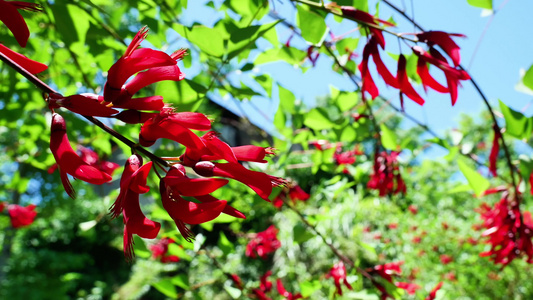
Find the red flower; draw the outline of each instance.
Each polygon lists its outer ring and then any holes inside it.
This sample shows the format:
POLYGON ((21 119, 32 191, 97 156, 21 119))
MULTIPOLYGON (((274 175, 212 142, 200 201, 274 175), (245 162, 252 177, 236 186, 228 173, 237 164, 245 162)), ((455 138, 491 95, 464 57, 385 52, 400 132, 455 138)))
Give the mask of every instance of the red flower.
POLYGON ((125 226, 124 229, 124 251, 125 255, 128 260, 132 259, 134 255, 133 250, 133 233, 143 238, 150 239, 154 239, 159 232, 161 226, 160 223, 152 221, 145 216, 140 207, 139 198, 139 194, 146 193, 150 190, 146 183, 152 163, 152 161, 142 166, 142 158, 138 155, 133 155, 127 160, 120 184, 120 193, 110 210, 113 217, 117 217, 122 212, 125 226))
POLYGON ((138 72, 152 68, 170 66, 176 65, 176 60, 167 54, 161 51, 153 50, 148 48, 136 49, 146 37, 148 31, 147 27, 143 27, 136 35, 121 58, 109 69, 107 81, 104 88, 104 97, 107 102, 120 103, 120 104, 129 98, 124 96, 127 92, 122 88, 127 79, 138 72))
MULTIPOLYGON (((47 68, 47 66, 39 62, 29 59, 29 58, 10 49, 1 44, 0 45, 0 53, 4 54, 8 58, 32 74, 36 74, 45 71, 47 68)), ((0 11, 1 9, 1 0, 0 1, 0 11)))
POLYGON ((190 130, 209 130, 211 127, 211 123, 207 117, 200 113, 190 113, 186 112, 182 113, 175 113, 172 109, 168 108, 169 109, 164 109, 158 114, 144 123, 139 134, 139 142, 143 147, 148 147, 154 144, 157 139, 164 138, 169 139, 184 145, 188 148, 197 149, 202 149, 204 145, 201 139, 190 130))
POLYGON ((111 176, 104 172, 84 162, 82 158, 78 156, 71 146, 66 131, 66 124, 64 119, 58 114, 53 114, 51 127, 50 148, 59 167, 61 180, 66 192, 70 197, 75 198, 75 193, 68 179, 67 174, 69 174, 76 178, 92 184, 102 184, 111 180, 111 176))
POLYGON ((242 290, 244 287, 243 283, 240 277, 236 274, 230 274, 230 278, 237 287, 238 288, 242 290))
POLYGON ((411 204, 410 206, 409 204, 408 210, 414 215, 416 215, 418 211, 418 209, 416 205, 411 204))
POLYGON ((301 187, 296 184, 293 184, 289 189, 289 190, 288 194, 290 199, 294 201, 298 200, 305 201, 309 199, 310 197, 310 195, 304 191, 301 187))
POLYGON ((278 229, 273 225, 272 225, 264 231, 255 234, 254 238, 248 243, 245 254, 249 257, 254 258, 258 256, 263 259, 266 259, 268 254, 272 253, 276 250, 281 247, 281 243, 277 238, 278 229))
POLYGON ((346 269, 343 263, 344 262, 338 262, 338 263, 334 265, 326 275, 326 278, 333 278, 335 286, 336 286, 336 293, 342 296, 341 280, 343 282, 346 287, 350 290, 352 290, 352 286, 348 283, 346 276, 347 276, 346 269))
POLYGON ((446 265, 452 262, 453 261, 453 257, 449 256, 450 255, 442 254, 444 255, 440 255, 440 260, 442 264, 446 265))
POLYGON ((387 263, 382 265, 378 265, 368 271, 377 273, 378 275, 386 280, 391 283, 393 283, 392 275, 399 275, 403 272, 402 271, 400 266, 405 262, 401 261, 399 262, 387 263))
POLYGON ((443 283, 444 282, 440 282, 434 287, 428 296, 428 297, 425 298, 425 300, 434 300, 436 298, 436 294, 438 290, 442 287, 443 283))
MULTIPOLYGON (((364 25, 364 23, 378 25, 381 23, 387 26, 395 26, 392 23, 379 19, 368 13, 348 6, 340 6, 343 15, 348 17, 364 25)), ((382 30, 377 28, 371 27, 369 26, 368 28, 372 34, 377 40, 380 46, 383 48, 385 47, 385 40, 382 33, 382 30)))
POLYGON ((424 105, 425 101, 414 89, 410 83, 406 71, 406 62, 405 55, 401 54, 398 61, 397 79, 401 93, 405 94, 408 97, 420 105, 424 105))
MULTIPOLYGON (((452 102, 452 105, 454 105, 457 99, 457 87, 460 83, 459 84, 459 80, 468 80, 471 78, 465 70, 459 69, 453 67, 448 64, 447 60, 440 52, 433 48, 430 48, 430 54, 417 45, 412 48, 414 54, 418 56, 419 60, 421 60, 425 63, 429 63, 436 66, 443 71, 446 77, 448 86, 448 91, 450 94, 452 102)), ((430 85, 429 80, 423 70, 420 78, 424 77, 425 85, 429 86, 433 88, 434 85, 430 85)), ((436 87, 436 91, 443 90, 439 87, 436 87)))
POLYGON ((50 94, 48 100, 49 108, 53 110, 53 109, 61 107, 65 108, 73 112, 78 114, 87 116, 104 117, 108 117, 118 113, 118 111, 112 108, 105 105, 103 96, 98 95, 89 93, 85 93, 83 94, 75 95, 64 97, 59 94, 50 94))
POLYGON ((500 147, 499 141, 502 137, 501 133, 497 128, 496 126, 493 126, 494 132, 494 136, 492 148, 489 157, 489 170, 494 177, 498 176, 497 175, 497 165, 496 165, 500 147))
POLYGON ((288 300, 294 300, 303 298, 301 294, 300 293, 296 294, 291 293, 286 290, 283 285, 281 279, 277 279, 277 289, 280 295, 284 297, 288 300))
POLYGON ((152 257, 155 259, 160 259, 161 263, 179 262, 180 260, 179 256, 173 255, 168 255, 168 250, 169 244, 175 243, 175 241, 170 238, 167 237, 160 239, 157 243, 150 246, 149 248, 152 253, 152 257))
POLYGON ((425 43, 431 47, 437 45, 441 47, 448 55, 452 60, 455 66, 458 66, 460 63, 460 49, 458 45, 450 38, 450 36, 461 37, 467 37, 462 34, 448 33, 441 31, 429 31, 416 34, 419 40, 425 43))
POLYGON ((395 285, 399 288, 406 290, 406 291, 409 295, 413 295, 417 292, 415 291, 421 288, 419 285, 413 283, 403 282, 396 282, 395 285))
POLYGON ((30 33, 27 25, 23 17, 18 11, 18 9, 21 9, 29 11, 40 11, 42 7, 38 4, 33 3, 18 1, 8 1, 0 0, 0 19, 8 28, 12 32, 20 46, 25 47, 29 38, 30 33))
POLYGON ((13 228, 18 228, 23 227, 29 225, 33 223, 37 213, 34 211, 37 205, 31 204, 25 207, 15 204, 7 205, 7 210, 10 217, 11 223, 13 228))
POLYGON ((389 154, 385 151, 375 155, 373 171, 370 180, 367 184, 367 188, 379 190, 379 195, 384 196, 390 194, 406 193, 406 186, 401 176, 397 159, 399 152, 393 151, 389 154))
POLYGON ((489 238, 487 243, 491 245, 491 249, 480 254, 480 256, 490 256, 494 263, 505 266, 521 254, 527 255, 529 263, 533 263, 533 246, 532 242, 533 234, 533 221, 529 212, 521 213, 518 203, 514 200, 509 198, 509 194, 506 190, 502 195, 502 199, 492 208, 484 203, 478 210, 483 220, 483 225, 486 229, 482 236, 489 238))
POLYGON ((368 67, 368 62, 370 55, 372 56, 378 72, 382 77, 387 85, 391 86, 395 88, 400 88, 399 83, 396 77, 390 73, 390 72, 384 64, 380 57, 377 40, 373 37, 371 37, 368 42, 365 46, 363 50, 363 59, 361 63, 358 68, 362 75, 362 93, 367 92, 371 95, 372 99, 374 99, 379 95, 379 91, 373 80, 368 67))
POLYGON ((268 271, 260 277, 260 290, 264 292, 264 293, 268 293, 272 288, 272 282, 268 280, 268 277, 272 275, 272 271, 268 270, 270 271, 268 271))

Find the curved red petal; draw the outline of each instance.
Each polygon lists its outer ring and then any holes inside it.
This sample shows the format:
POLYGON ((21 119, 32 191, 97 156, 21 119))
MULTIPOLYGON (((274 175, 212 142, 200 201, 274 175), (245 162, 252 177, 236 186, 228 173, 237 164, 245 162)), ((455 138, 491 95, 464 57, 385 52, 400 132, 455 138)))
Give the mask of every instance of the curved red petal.
POLYGON ((96 168, 89 165, 81 159, 71 147, 66 131, 66 125, 64 120, 59 114, 54 114, 52 117, 52 121, 50 143, 50 148, 53 155, 61 170, 71 175, 76 178, 92 184, 102 184, 111 180, 112 177, 96 168))
POLYGON ((129 95, 133 95, 143 88, 153 83, 165 80, 179 81, 184 79, 185 75, 176 64, 175 65, 167 66, 151 68, 146 71, 138 73, 130 82, 126 83, 125 88, 129 95))
POLYGON ((0 19, 8 28, 12 32, 20 46, 25 47, 29 38, 30 33, 26 23, 24 19, 21 14, 17 11, 17 7, 13 5, 7 1, 0 1, 0 19))
POLYGON ((49 98, 49 103, 52 105, 56 105, 67 109, 75 113, 86 116, 104 117, 108 117, 118 113, 118 111, 103 104, 102 105, 103 97, 95 94, 85 93, 87 94, 82 94, 74 95, 67 97, 63 97, 57 94, 51 94, 49 98))
POLYGON ((426 91, 428 86, 429 87, 438 92, 443 93, 449 93, 448 88, 443 86, 433 78, 429 72, 429 70, 426 62, 423 58, 419 58, 417 64, 417 73, 420 77, 424 88, 426 91))
POLYGON ((420 105, 422 105, 426 102, 418 94, 414 89, 410 83, 407 76, 405 68, 406 68, 406 60, 403 54, 399 56, 398 65, 397 77, 401 92, 420 105))
POLYGON ((164 108, 163 96, 150 96, 148 97, 137 98, 129 99, 125 99, 118 103, 114 103, 114 107, 118 108, 138 110, 151 111, 159 111, 164 108))
MULTIPOLYGON (((48 67, 44 64, 30 59, 25 56, 10 49, 1 44, 0 45, 0 52, 2 53, 14 62, 32 74, 36 74, 45 71, 48 67)), ((1 6, 0 9, 1 11, 1 6)))
MULTIPOLYGON (((246 217, 243 213, 229 205, 226 205, 223 210, 222 213, 232 216, 236 218, 246 219, 246 217)), ((203 195, 193 197, 203 203, 219 201, 220 200, 210 195, 203 195)))
POLYGON ((130 189, 135 192, 141 194, 147 193, 148 192, 150 188, 146 185, 148 176, 152 166, 152 161, 151 161, 146 164, 142 166, 131 175, 131 179, 129 183, 129 189, 130 189))
POLYGON ((182 178, 170 176, 166 176, 164 179, 166 184, 171 187, 174 193, 184 196, 199 196, 208 194, 213 192, 217 190, 228 183, 228 180, 219 178, 194 178, 182 177, 182 178))
POLYGON ((152 239, 156 237, 159 232, 161 225, 160 223, 151 220, 146 217, 142 211, 139 204, 139 194, 132 191, 133 190, 128 190, 123 201, 123 212, 124 220, 127 230, 131 234, 136 234, 143 238, 152 239))

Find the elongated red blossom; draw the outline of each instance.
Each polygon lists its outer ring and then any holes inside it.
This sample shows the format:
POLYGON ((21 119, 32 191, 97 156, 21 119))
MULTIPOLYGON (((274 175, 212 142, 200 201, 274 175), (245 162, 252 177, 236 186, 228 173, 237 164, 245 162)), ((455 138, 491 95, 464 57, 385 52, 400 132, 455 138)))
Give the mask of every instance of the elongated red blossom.
MULTIPOLYGON (((113 162, 100 159, 99 155, 93 150, 79 145, 77 147, 79 153, 82 160, 88 164, 112 176, 114 172, 120 166, 113 162)), ((56 163, 48 169, 48 173, 51 174, 58 168, 58 164, 56 163)))
POLYGON ((428 66, 426 61, 423 59, 419 58, 417 62, 417 74, 420 76, 423 87, 426 92, 428 87, 440 93, 447 93, 449 92, 448 88, 442 85, 433 78, 429 72, 428 66))
POLYGON ((215 132, 209 132, 201 137, 202 146, 198 148, 188 147, 185 152, 180 158, 183 164, 193 168, 197 174, 206 177, 211 177, 216 176, 234 179, 245 184, 255 191, 259 196, 268 201, 268 198, 272 191, 273 186, 283 185, 286 183, 283 179, 260 172, 250 170, 241 165, 238 161, 244 161, 263 162, 266 155, 273 154, 272 148, 265 148, 254 146, 232 147, 220 140, 215 132), (211 162, 211 160, 226 160, 228 163, 211 162))
POLYGON ((294 300, 303 298, 303 297, 300 293, 294 294, 287 291, 283 285, 282 281, 278 277, 277 282, 277 289, 279 294, 284 297, 288 300, 294 300))
POLYGON ((18 1, 8 1, 0 0, 0 19, 8 28, 12 32, 20 46, 25 47, 29 38, 30 33, 27 25, 23 17, 18 11, 18 9, 21 9, 29 11, 37 11, 41 10, 40 4, 18 1))
POLYGON ((378 190, 380 196, 384 196, 390 194, 406 193, 406 186, 400 173, 399 164, 397 158, 400 152, 391 151, 390 155, 388 153, 384 151, 375 155, 374 161, 373 172, 367 185, 368 188, 378 190))
MULTIPOLYGON (((359 22, 364 23, 377 25, 381 24, 387 26, 396 26, 389 22, 379 19, 372 15, 368 13, 361 10, 358 10, 352 7, 346 6, 341 6, 340 8, 344 16, 347 16, 359 22)), ((368 28, 372 34, 377 40, 378 43, 384 50, 385 46, 385 40, 381 29, 376 28, 368 26, 368 28)))
MULTIPOLYGON (((48 68, 45 64, 32 60, 27 57, 8 48, 1 44, 0 45, 0 52, 16 63, 27 71, 32 74, 36 74, 44 71, 48 68)), ((1 11, 1 6, 0 9, 1 11)))
POLYGON ((66 97, 62 96, 63 95, 53 93, 49 95, 48 99, 49 109, 55 109, 61 107, 65 108, 75 113, 87 116, 104 117, 109 117, 113 115, 118 113, 118 111, 112 108, 105 105, 103 97, 95 94, 89 93, 74 95, 66 97))
POLYGON ((52 117, 51 127, 50 148, 53 155, 59 167, 60 175, 62 183, 68 195, 73 198, 75 197, 75 193, 68 179, 67 173, 76 178, 89 183, 96 184, 102 184, 111 180, 113 178, 106 173, 84 162, 82 158, 78 156, 71 146, 66 131, 66 125, 65 121, 60 115, 55 113, 52 117))
POLYGON ((133 233, 143 238, 150 239, 156 238, 161 227, 160 223, 151 220, 146 217, 141 209, 139 201, 139 194, 149 192, 149 187, 145 184, 152 164, 152 161, 143 166, 142 159, 139 155, 133 155, 127 160, 120 184, 120 193, 110 210, 113 217, 117 217, 122 212, 124 224, 124 252, 127 260, 131 260, 134 256, 133 247, 133 233))
POLYGON ((260 290, 264 292, 265 293, 267 293, 271 291, 273 285, 271 281, 267 279, 269 278, 268 277, 272 275, 272 271, 268 270, 270 271, 268 271, 260 277, 260 290))
POLYGON ((492 146, 491 151, 489 157, 489 170, 494 177, 498 176, 497 175, 497 160, 499 152, 500 146, 500 140, 502 137, 501 133, 496 126, 493 126, 494 133, 494 137, 492 146))
POLYGON ((232 282, 236 285, 238 289, 242 290, 244 287, 244 285, 242 279, 236 274, 230 274, 230 276, 229 276, 232 282))
POLYGON ((418 285, 413 283, 403 282, 395 282, 395 285, 399 288, 406 290, 406 292, 410 295, 414 295, 418 289, 422 288, 418 285))
MULTIPOLYGON (((418 56, 419 60, 421 60, 425 63, 429 63, 437 67, 443 71, 445 75, 447 82, 447 88, 450 95, 452 102, 453 106, 456 102, 458 93, 457 89, 460 84, 459 81, 462 80, 469 80, 470 78, 467 72, 461 69, 453 67, 449 65, 447 59, 438 51, 434 48, 430 48, 430 53, 426 52, 425 50, 418 46, 412 47, 413 53, 418 56)), ((426 74, 422 73, 421 78, 422 76, 426 77, 426 74)), ((436 90, 441 90, 441 87, 437 87, 436 90)), ((426 80, 427 85, 433 88, 433 86, 430 86, 426 80)))
POLYGON ((335 286, 336 286, 336 294, 342 296, 343 294, 341 286, 341 280, 345 286, 350 290, 353 290, 352 286, 348 283, 346 276, 347 276, 346 269, 343 262, 338 262, 338 263, 334 265, 326 275, 326 278, 333 278, 335 286))
POLYGON ((281 243, 277 237, 278 230, 273 224, 264 231, 256 233, 254 238, 251 239, 247 245, 245 253, 247 257, 255 258, 258 256, 263 259, 267 258, 268 254, 272 253, 276 250, 281 247, 281 243))
POLYGON ((166 108, 143 124, 139 137, 139 141, 141 145, 147 147, 153 145, 155 141, 161 138, 169 139, 184 145, 188 148, 197 149, 201 149, 205 146, 200 138, 190 130, 209 130, 211 127, 211 123, 207 117, 200 113, 175 113, 171 108, 166 108))
POLYGON ((283 200, 289 198, 294 204, 297 200, 304 201, 309 200, 310 195, 303 190, 296 182, 292 181, 288 183, 288 186, 285 186, 275 199, 272 202, 275 208, 281 208, 283 205, 283 200))
POLYGON ((436 298, 436 294, 438 290, 442 287, 443 283, 444 282, 439 282, 431 291, 428 296, 428 297, 425 298, 425 300, 434 300, 436 298))
POLYGON ((416 34, 419 40, 427 44, 431 47, 437 45, 441 47, 448 55, 452 60, 455 66, 458 66, 460 63, 460 48, 451 38, 451 36, 458 37, 466 37, 464 34, 448 33, 441 31, 428 31, 416 34))
POLYGON ((22 227, 27 226, 33 223, 35 218, 38 213, 34 211, 37 205, 31 204, 25 207, 15 204, 7 205, 7 210, 10 218, 11 224, 13 228, 18 228, 22 227))
POLYGON ((400 92, 404 94, 418 104, 423 105, 425 101, 414 89, 409 81, 406 71, 406 60, 405 55, 401 54, 398 60, 397 78, 400 90, 400 92))
MULTIPOLYGON (((139 72, 153 68, 175 66, 179 57, 172 57, 164 52, 147 48, 142 48, 138 49, 141 43, 146 37, 149 30, 145 25, 136 35, 121 58, 109 69, 108 74, 107 81, 104 88, 104 97, 107 102, 111 102, 115 105, 122 105, 129 100, 133 94, 141 88, 156 81, 165 80, 170 77, 168 69, 162 69, 154 70, 147 74, 140 74, 140 78, 132 82, 129 93, 123 86, 130 77, 139 72)), ((170 73, 177 72, 174 68, 170 73)), ((178 69, 179 74, 178 79, 181 75, 178 69)))

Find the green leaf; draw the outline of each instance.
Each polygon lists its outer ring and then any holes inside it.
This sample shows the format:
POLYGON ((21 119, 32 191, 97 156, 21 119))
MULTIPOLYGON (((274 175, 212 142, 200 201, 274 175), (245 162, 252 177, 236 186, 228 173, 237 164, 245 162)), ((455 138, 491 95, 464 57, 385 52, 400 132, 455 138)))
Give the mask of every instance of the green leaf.
POLYGON ((226 59, 231 59, 244 49, 248 47, 253 43, 260 37, 273 28, 280 21, 276 21, 267 24, 251 26, 243 28, 238 28, 231 31, 229 41, 227 48, 228 55, 226 59))
POLYGON ((293 238, 296 243, 300 244, 309 240, 315 236, 312 233, 307 230, 306 226, 300 223, 298 223, 293 229, 293 238))
POLYGON ((170 279, 166 278, 159 281, 155 283, 152 283, 152 286, 162 293, 168 297, 175 299, 177 298, 178 294, 176 288, 170 279))
POLYGON ((529 118, 525 117, 522 113, 515 111, 511 109, 507 106, 500 100, 500 108, 505 119, 506 125, 506 133, 514 137, 521 139, 526 139, 530 138, 533 128, 533 118, 529 118))
POLYGON ((398 150, 399 146, 397 142, 398 138, 395 132, 389 129, 385 124, 381 124, 380 126, 381 132, 381 139, 383 147, 390 150, 394 150, 394 151, 398 150))
POLYGON ((471 168, 462 160, 458 160, 458 164, 459 168, 463 174, 466 178, 470 186, 478 197, 486 190, 488 189, 490 185, 489 181, 480 174, 475 170, 471 168))
POLYGON ((198 25, 191 28, 188 28, 182 25, 175 23, 173 28, 176 32, 200 48, 203 53, 220 58, 225 54, 225 39, 229 38, 229 34, 225 32, 218 28, 210 28, 203 26, 198 25))
POLYGON ((308 127, 312 129, 317 130, 329 129, 333 127, 334 123, 330 120, 328 115, 325 109, 323 108, 313 108, 305 117, 304 124, 308 127))
POLYGON ((278 85, 278 92, 280 104, 280 108, 287 112, 291 114, 295 113, 295 102, 296 98, 294 94, 289 90, 280 85, 278 85))
POLYGON ((221 231, 220 234, 219 239, 217 244, 221 251, 226 255, 233 252, 234 250, 234 246, 227 238, 225 234, 221 231))
POLYGON ((318 280, 314 280, 312 281, 307 281, 300 283, 300 287, 301 293, 304 298, 306 298, 312 295, 315 291, 319 290, 322 286, 320 281, 318 280))
POLYGON ((472 6, 481 8, 488 9, 492 10, 493 6, 492 4, 492 0, 467 0, 468 4, 472 5, 472 6))
MULTIPOLYGON (((520 164, 519 166, 520 172, 525 182, 529 182, 529 178, 533 172, 533 156, 528 156, 524 154, 520 154, 519 159, 520 164)), ((533 191, 533 187, 529 187, 532 189, 533 191)))
POLYGON ((188 280, 187 274, 182 274, 184 273, 180 274, 171 278, 171 282, 175 285, 184 289, 185 290, 189 290, 190 288, 190 286, 188 280))
POLYGON ((328 29, 325 22, 324 17, 317 13, 313 11, 307 6, 301 5, 297 5, 297 25, 301 30, 302 37, 308 42, 314 45, 320 45, 325 37, 328 29))
POLYGON ((170 81, 162 81, 157 84, 155 94, 163 96, 165 102, 172 103, 180 111, 195 111, 201 103, 204 98, 205 88, 191 80, 186 79, 178 82, 170 81))
POLYGON ((358 103, 359 99, 359 94, 354 92, 348 93, 344 92, 340 92, 338 96, 335 100, 335 103, 342 113, 343 112, 348 111, 351 109, 358 103))
POLYGON ((533 65, 529 67, 529 68, 522 79, 523 84, 530 89, 533 90, 533 65))
POLYGON ((229 286, 224 286, 224 288, 229 295, 234 299, 239 299, 241 297, 242 293, 243 292, 239 289, 229 286))

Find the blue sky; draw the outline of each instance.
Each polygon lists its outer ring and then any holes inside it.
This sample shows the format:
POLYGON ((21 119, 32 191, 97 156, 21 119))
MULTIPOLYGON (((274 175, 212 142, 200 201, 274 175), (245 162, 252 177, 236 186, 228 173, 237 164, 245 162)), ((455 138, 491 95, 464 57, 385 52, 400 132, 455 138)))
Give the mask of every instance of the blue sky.
MULTIPOLYGON (((526 115, 533 115, 532 96, 516 91, 515 87, 520 78, 519 70, 528 68, 533 62, 533 19, 529 16, 533 8, 533 1, 494 1, 495 9, 505 2, 505 6, 496 13, 474 57, 474 51, 491 15, 482 17, 482 9, 469 6, 465 0, 436 1, 418 0, 391 1, 407 11, 409 15, 414 11, 415 20, 427 30, 439 30, 464 34, 468 37, 455 39, 461 49, 462 64, 478 83, 493 105, 497 106, 498 98, 516 110, 524 110, 526 115)), ((346 78, 331 71, 332 60, 321 55, 316 66, 304 72, 285 63, 275 63, 263 65, 256 70, 257 74, 268 73, 277 81, 294 91, 297 97, 309 106, 313 105, 316 97, 327 95, 331 85, 342 90, 355 90, 354 85, 346 78)), ((456 127, 459 114, 464 113, 476 116, 485 108, 480 97, 469 82, 464 82, 456 105, 452 108, 449 95, 436 93, 431 91, 426 95, 419 89, 420 94, 427 100, 423 108, 406 98, 406 111, 439 132, 456 127)), ((259 97, 252 99, 251 103, 239 103, 228 98, 222 99, 213 96, 219 103, 240 114, 244 114, 253 122, 268 129, 269 122, 276 110, 278 101, 276 88, 272 100, 259 97)), ((189 7, 181 19, 187 26, 197 21, 210 26, 217 18, 217 14, 213 9, 203 6, 203 1, 189 1, 189 7)), ((387 19, 392 15, 398 24, 397 32, 414 32, 413 26, 382 3, 380 7, 380 18, 387 19)), ((295 12, 288 0, 275 1, 276 10, 291 23, 296 24, 295 12)), ((347 22, 339 24, 328 18, 332 31, 337 35, 350 31, 355 23, 347 22)), ((385 98, 391 99, 393 104, 399 105, 397 90, 387 88, 381 83, 380 90, 385 98)), ((396 38, 386 34, 388 52, 399 54, 396 38)), ((230 76, 233 80, 247 82, 246 77, 236 72, 230 76)), ((308 47, 304 42, 293 39, 292 45, 301 49, 308 47)), ((278 30, 278 36, 282 41, 289 37, 289 32, 285 30, 278 30)), ((188 76, 192 76, 199 71, 194 68, 185 71, 188 76)), ((365 40, 359 42, 359 53, 361 53, 365 40)), ((370 4, 370 12, 375 14, 375 7, 370 4)), ((386 63, 394 70, 393 61, 386 63)), ((403 51, 410 53, 404 44, 403 51)))

